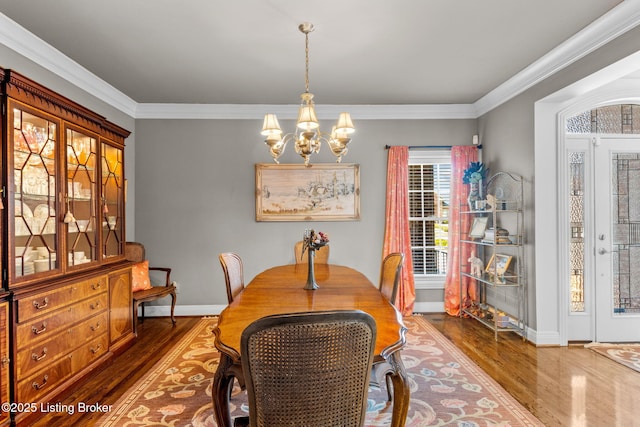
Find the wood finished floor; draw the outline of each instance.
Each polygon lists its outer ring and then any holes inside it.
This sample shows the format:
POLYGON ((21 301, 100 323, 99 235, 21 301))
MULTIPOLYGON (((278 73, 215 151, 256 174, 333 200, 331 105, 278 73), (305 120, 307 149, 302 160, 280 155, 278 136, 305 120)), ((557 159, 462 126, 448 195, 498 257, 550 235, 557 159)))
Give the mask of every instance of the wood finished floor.
MULTIPOLYGON (((491 331, 471 319, 462 319, 439 314, 426 314, 426 318, 439 330, 547 426, 640 426, 640 417, 637 409, 640 402, 640 374, 580 346, 538 348, 524 341, 516 334, 501 334, 496 342, 491 331)), ((152 318, 139 325, 139 336, 136 344, 107 366, 78 385, 61 403, 77 406, 78 402, 113 405, 122 394, 130 387, 174 344, 195 325, 199 317, 181 317, 173 329, 168 318, 152 318)), ((94 426, 100 414, 48 414, 31 426, 45 427, 94 426)))

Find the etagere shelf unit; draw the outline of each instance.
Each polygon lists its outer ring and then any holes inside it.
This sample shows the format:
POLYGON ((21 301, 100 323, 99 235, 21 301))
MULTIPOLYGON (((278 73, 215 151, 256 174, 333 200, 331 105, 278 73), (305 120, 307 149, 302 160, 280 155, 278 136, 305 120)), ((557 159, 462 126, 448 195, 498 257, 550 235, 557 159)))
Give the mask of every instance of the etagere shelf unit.
POLYGON ((521 176, 505 172, 499 172, 489 178, 486 185, 486 200, 475 202, 473 207, 466 205, 460 207, 460 224, 470 224, 469 229, 460 229, 460 241, 461 253, 470 256, 461 256, 459 266, 460 272, 461 296, 465 284, 473 290, 466 299, 462 298, 461 316, 467 316, 477 320, 494 331, 496 341, 500 332, 516 332, 526 339, 527 308, 526 297, 525 244, 523 202, 523 180, 521 176))

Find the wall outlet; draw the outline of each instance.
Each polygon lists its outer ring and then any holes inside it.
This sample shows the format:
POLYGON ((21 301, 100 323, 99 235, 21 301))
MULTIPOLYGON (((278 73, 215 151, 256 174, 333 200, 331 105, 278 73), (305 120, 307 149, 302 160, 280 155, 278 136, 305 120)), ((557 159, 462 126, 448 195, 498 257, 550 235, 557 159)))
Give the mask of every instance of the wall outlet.
POLYGON ((179 294, 181 289, 181 284, 175 281, 173 283, 176 288, 176 294, 179 294))

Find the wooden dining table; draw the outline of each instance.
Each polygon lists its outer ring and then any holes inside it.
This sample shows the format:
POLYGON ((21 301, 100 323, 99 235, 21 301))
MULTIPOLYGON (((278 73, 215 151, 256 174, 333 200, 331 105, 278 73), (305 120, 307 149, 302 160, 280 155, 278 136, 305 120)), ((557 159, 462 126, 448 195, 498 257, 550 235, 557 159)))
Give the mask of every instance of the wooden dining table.
POLYGON ((218 426, 230 427, 232 423, 229 407, 229 401, 235 377, 243 381, 240 350, 241 334, 247 326, 257 319, 275 314, 338 310, 361 310, 368 313, 375 319, 377 330, 374 359, 374 364, 387 362, 392 369, 393 407, 391 426, 404 426, 408 412, 410 393, 405 370, 399 353, 406 343, 405 334, 406 330, 400 313, 363 274, 349 267, 327 264, 315 264, 315 277, 319 288, 315 290, 304 290, 309 266, 305 264, 290 264, 271 268, 258 274, 232 302, 221 312, 215 330, 215 346, 222 354, 213 380, 212 395, 215 417, 218 426))

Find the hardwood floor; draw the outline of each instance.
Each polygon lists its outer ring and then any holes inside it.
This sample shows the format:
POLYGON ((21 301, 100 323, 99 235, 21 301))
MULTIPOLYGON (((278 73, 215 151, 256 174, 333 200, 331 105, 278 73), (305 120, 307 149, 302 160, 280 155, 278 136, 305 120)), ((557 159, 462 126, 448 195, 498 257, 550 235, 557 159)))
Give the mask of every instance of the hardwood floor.
MULTIPOLYGON (((522 404, 548 426, 640 426, 637 406, 640 401, 640 374, 580 346, 537 348, 514 334, 501 334, 497 343, 491 331, 471 319, 462 319, 440 314, 426 314, 426 318, 522 404)), ((172 328, 169 318, 149 318, 139 325, 139 337, 135 345, 117 358, 107 367, 91 376, 60 402, 77 407, 78 402, 112 405, 131 386, 176 342, 197 322, 198 318, 178 318, 177 326, 172 328)), ((80 413, 70 414, 47 414, 34 425, 46 427, 92 426, 102 414, 80 413)))

